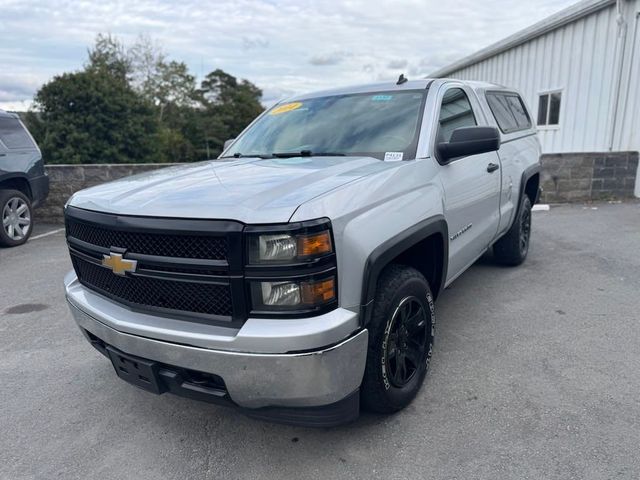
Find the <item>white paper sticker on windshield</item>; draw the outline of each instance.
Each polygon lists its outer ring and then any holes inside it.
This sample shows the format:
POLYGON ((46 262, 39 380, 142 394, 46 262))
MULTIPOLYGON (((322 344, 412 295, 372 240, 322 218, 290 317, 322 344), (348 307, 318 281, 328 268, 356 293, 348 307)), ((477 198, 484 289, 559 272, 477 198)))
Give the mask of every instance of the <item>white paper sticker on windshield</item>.
POLYGON ((384 157, 384 161, 402 161, 403 157, 403 152, 386 152, 384 157))

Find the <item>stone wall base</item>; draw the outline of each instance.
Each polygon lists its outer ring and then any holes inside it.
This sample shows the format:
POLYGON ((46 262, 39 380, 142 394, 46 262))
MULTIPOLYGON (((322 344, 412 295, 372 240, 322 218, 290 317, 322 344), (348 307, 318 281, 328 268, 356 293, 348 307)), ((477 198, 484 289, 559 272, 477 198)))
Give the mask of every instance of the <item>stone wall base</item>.
POLYGON ((621 200, 634 197, 634 191, 638 166, 638 152, 608 152, 604 153, 572 153, 544 154, 541 158, 542 169, 541 184, 544 190, 541 199, 541 203, 555 203, 612 200, 621 200))
POLYGON ((128 176, 170 166, 176 164, 92 164, 88 165, 45 165, 50 181, 50 192, 46 201, 35 210, 36 221, 42 223, 64 223, 63 206, 71 195, 79 190, 128 176))

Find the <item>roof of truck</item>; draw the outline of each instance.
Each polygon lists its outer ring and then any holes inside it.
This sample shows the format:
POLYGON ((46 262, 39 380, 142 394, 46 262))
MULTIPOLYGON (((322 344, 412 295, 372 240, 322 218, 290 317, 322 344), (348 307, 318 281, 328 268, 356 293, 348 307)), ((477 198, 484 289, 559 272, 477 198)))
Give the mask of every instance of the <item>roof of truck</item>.
POLYGON ((425 89, 435 82, 439 84, 451 81, 459 82, 469 86, 475 90, 492 89, 502 89, 507 88, 501 85, 485 82, 443 78, 436 79, 430 78, 421 78, 423 79, 408 80, 404 83, 398 85, 396 81, 392 81, 354 85, 305 93, 293 96, 288 98, 284 101, 288 102, 328 96, 362 93, 425 89))
POLYGON ((362 93, 386 91, 399 91, 408 90, 425 89, 432 82, 428 79, 420 79, 416 80, 409 80, 399 86, 396 81, 373 83, 350 86, 341 87, 306 93, 294 96, 287 99, 287 101, 298 100, 327 96, 341 95, 346 94, 362 93))

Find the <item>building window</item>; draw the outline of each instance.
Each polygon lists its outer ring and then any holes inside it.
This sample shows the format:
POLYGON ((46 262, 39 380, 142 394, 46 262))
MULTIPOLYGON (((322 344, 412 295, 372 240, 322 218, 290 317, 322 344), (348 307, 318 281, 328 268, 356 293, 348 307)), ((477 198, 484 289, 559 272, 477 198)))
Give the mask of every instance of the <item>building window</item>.
POLYGON ((542 94, 539 96, 537 125, 541 126, 550 125, 558 125, 559 123, 560 108, 561 102, 561 92, 551 92, 542 94))

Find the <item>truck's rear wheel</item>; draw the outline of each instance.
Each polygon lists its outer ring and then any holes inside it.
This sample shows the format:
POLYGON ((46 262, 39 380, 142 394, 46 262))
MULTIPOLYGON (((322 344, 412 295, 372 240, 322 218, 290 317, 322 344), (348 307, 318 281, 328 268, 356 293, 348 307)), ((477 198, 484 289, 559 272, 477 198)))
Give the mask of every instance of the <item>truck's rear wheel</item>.
POLYGON ((525 260, 528 253, 531 229, 531 201, 527 195, 524 194, 518 212, 518 217, 514 220, 513 224, 507 233, 496 242, 493 247, 494 257, 498 263, 505 265, 514 266, 520 265, 525 260))
POLYGON ((11 247, 17 246, 26 242, 30 236, 32 231, 32 208, 30 200, 21 192, 14 190, 0 190, 0 246, 11 247))
POLYGON ((384 413, 389 413, 402 409, 412 401, 420 389, 427 372, 432 352, 435 322, 433 299, 428 283, 422 274, 413 268, 399 265, 390 265, 383 274, 378 284, 374 305, 374 310, 369 326, 369 343, 366 367, 361 392, 362 405, 367 410, 384 413))

